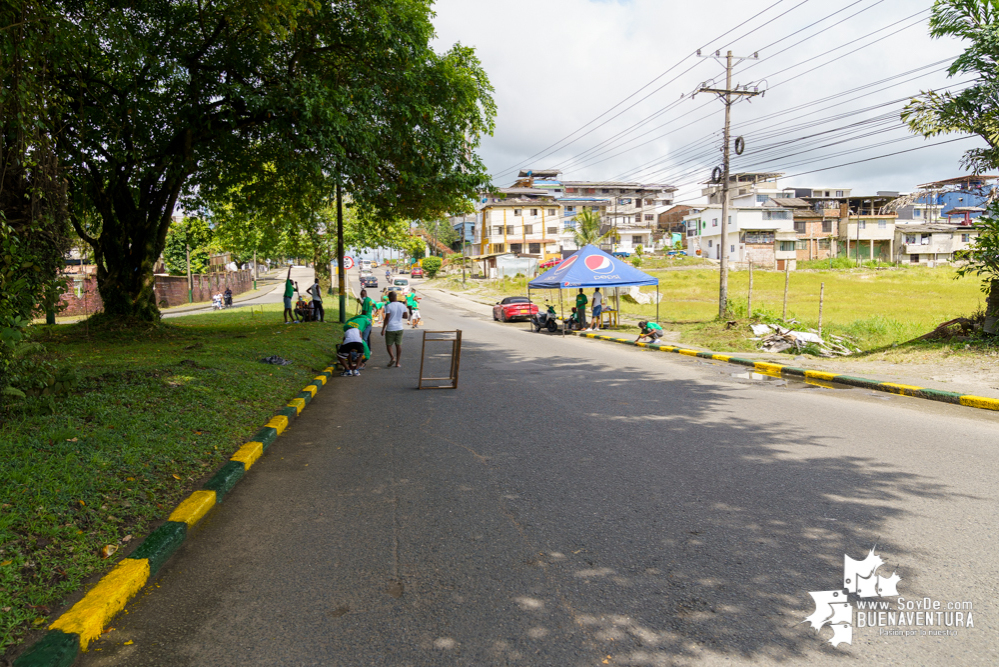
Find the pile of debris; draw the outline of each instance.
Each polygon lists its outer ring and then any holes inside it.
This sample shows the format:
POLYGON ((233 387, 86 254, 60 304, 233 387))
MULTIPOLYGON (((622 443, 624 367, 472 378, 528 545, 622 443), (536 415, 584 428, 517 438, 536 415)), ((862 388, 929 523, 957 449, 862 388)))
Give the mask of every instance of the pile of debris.
MULTIPOLYGON (((802 353, 806 347, 813 345, 818 348, 818 356, 828 357, 837 356, 848 356, 861 350, 855 347, 851 349, 849 341, 839 336, 829 335, 827 339, 823 339, 814 328, 806 331, 799 331, 773 324, 751 324, 755 337, 750 340, 758 340, 762 351, 774 353, 802 353)), ((794 320, 789 320, 787 324, 799 324, 794 320)))
POLYGON ((975 331, 981 328, 981 323, 975 321, 964 317, 959 317, 943 323, 939 325, 932 331, 909 342, 921 340, 940 340, 967 341, 975 331))

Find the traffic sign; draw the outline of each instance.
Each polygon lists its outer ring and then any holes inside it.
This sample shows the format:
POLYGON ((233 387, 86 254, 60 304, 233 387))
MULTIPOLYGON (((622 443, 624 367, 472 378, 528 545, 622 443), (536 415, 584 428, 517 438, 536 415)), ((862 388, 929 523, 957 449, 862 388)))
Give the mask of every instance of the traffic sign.
POLYGON ((348 256, 344 256, 344 270, 351 270, 354 266, 354 261, 352 257, 348 256))

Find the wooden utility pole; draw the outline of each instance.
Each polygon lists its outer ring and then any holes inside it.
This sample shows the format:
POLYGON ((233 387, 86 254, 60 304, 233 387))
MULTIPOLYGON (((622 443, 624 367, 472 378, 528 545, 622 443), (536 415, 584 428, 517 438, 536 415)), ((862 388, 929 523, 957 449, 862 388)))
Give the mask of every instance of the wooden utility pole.
POLYGON ((785 259, 785 282, 783 300, 783 304, 782 319, 786 321, 787 317, 787 304, 789 284, 789 272, 790 260, 785 259))
MULTIPOLYGON (((189 303, 193 303, 193 281, 191 269, 190 256, 190 249, 189 244, 185 241, 187 272, 187 277, 189 297, 189 303)), ((185 237, 187 233, 185 230, 185 237)))
MULTIPOLYGON (((728 256, 729 252, 728 229, 730 158, 731 139, 730 134, 731 108, 735 101, 743 97, 749 98, 762 94, 762 90, 749 90, 747 86, 732 88, 732 73, 733 63, 748 59, 758 59, 757 53, 750 57, 734 57, 730 50, 726 55, 726 83, 724 89, 702 87, 696 92, 716 93, 725 105, 725 114, 723 138, 721 241, 720 254, 719 319, 725 318, 727 314, 728 270, 728 256)), ((716 51, 714 55, 705 57, 721 58, 721 51, 716 51)))
POLYGON ((749 263, 749 285, 747 305, 747 318, 752 318, 752 303, 753 281, 753 264, 751 260, 749 263))
POLYGON ((821 337, 822 333, 822 320, 824 301, 824 281, 820 285, 820 297, 819 301, 818 324, 818 336, 821 337))

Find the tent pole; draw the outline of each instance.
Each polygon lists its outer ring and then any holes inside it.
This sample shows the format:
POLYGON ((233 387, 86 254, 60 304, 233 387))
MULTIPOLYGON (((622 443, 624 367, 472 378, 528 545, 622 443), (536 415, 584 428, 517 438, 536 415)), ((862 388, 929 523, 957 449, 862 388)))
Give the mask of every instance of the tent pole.
POLYGON ((559 291, 560 303, 560 313, 562 321, 562 336, 564 339, 565 333, 565 323, 563 303, 562 294, 562 290, 560 287, 559 291))
MULTIPOLYGON (((531 300, 531 291, 529 285, 527 289, 527 294, 529 302, 529 306, 533 306, 533 302, 531 300)), ((528 323, 529 326, 528 331, 532 331, 533 327, 530 316, 529 314, 528 323)), ((531 308, 529 308, 530 313, 531 308)))
POLYGON ((656 323, 659 324, 660 317, 659 312, 659 308, 660 296, 658 292, 658 288, 659 284, 657 280, 655 294, 656 292, 656 323))

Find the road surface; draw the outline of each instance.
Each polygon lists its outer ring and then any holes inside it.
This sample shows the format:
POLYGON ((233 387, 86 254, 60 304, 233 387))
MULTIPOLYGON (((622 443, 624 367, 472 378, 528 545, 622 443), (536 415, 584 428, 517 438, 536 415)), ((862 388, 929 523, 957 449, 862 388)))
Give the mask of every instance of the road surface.
POLYGON ((997 633, 996 418, 992 413, 903 397, 750 378, 744 368, 594 341, 529 333, 524 325, 492 323, 488 308, 429 291, 421 308, 428 328, 464 330, 460 387, 452 391, 417 391, 418 336, 407 331, 401 369, 389 369, 376 331, 374 365, 355 378, 335 378, 276 444, 81 661, 86 666, 138 665, 558 665, 999 665, 997 633), (815 609, 808 592, 842 589, 845 554, 861 561, 875 545, 884 578, 897 571, 899 596, 971 604, 974 628, 948 627, 957 634, 894 636, 855 626, 851 644, 829 645, 830 626, 817 633, 801 622, 815 609))

